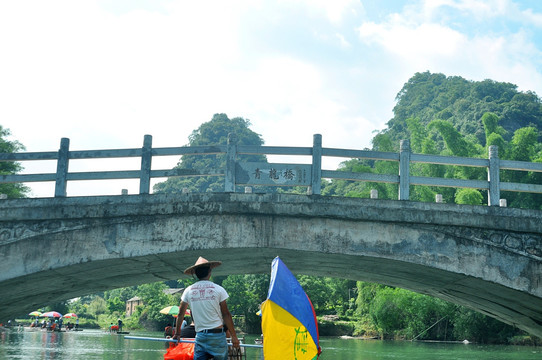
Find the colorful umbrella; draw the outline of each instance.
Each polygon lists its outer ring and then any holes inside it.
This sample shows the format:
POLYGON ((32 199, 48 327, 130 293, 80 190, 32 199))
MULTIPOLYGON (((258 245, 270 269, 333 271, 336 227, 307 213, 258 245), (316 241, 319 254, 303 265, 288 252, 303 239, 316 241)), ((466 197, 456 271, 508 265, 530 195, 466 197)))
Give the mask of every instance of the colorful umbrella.
POLYGON ((63 315, 58 312, 54 311, 51 311, 44 313, 39 316, 44 317, 56 317, 61 318, 62 316, 63 315))
POLYGON ((65 318, 77 318, 78 316, 74 313, 68 313, 62 316, 65 318))
MULTIPOLYGON (((169 306, 160 310, 160 313, 168 315, 178 316, 179 310, 179 306, 169 306)), ((187 309, 185 313, 187 315, 191 315, 191 313, 189 309, 187 309)))
POLYGON ((34 311, 28 314, 30 316, 35 316, 37 317, 42 315, 43 314, 39 311, 34 311))
POLYGON ((262 327, 264 342, 263 352, 265 359, 287 359, 308 360, 317 359, 320 353, 318 327, 312 303, 295 277, 278 256, 273 261, 268 296, 262 307, 262 327))

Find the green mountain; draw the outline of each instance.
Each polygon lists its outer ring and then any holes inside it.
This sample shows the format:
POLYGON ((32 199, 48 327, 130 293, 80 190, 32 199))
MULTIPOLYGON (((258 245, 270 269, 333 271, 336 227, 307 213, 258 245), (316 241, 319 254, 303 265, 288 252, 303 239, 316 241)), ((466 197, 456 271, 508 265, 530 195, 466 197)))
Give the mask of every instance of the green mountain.
MULTIPOLYGON (((539 141, 542 124, 542 101, 534 92, 520 92, 514 84, 486 80, 477 82, 469 81, 457 76, 447 77, 444 74, 416 73, 398 93, 393 118, 387 123, 387 127, 372 138, 373 150, 393 152, 398 152, 400 140, 409 140, 412 152, 417 153, 478 158, 488 158, 488 146, 498 145, 498 156, 502 159, 535 162, 542 162, 542 145, 539 141)), ((445 202, 452 203, 478 205, 487 204, 487 192, 475 189, 411 186, 410 199, 414 201, 433 202, 436 194, 442 195, 445 202)), ((378 190, 379 198, 397 199, 397 185, 334 180, 323 184, 322 195, 368 197, 371 189, 378 190)), ((487 180, 487 170, 480 168, 426 164, 411 164, 410 171, 413 176, 477 180, 487 180)), ((352 159, 341 164, 340 170, 352 172, 369 172, 379 174, 398 174, 397 164, 387 162, 352 159)), ((542 209, 542 198, 540 194, 509 192, 502 192, 500 196, 508 200, 509 207, 542 209)), ((542 179, 542 173, 502 170, 500 176, 503 182, 538 184, 542 179)))
POLYGON ((411 138, 406 121, 410 118, 418 118, 421 124, 427 126, 432 120, 445 120, 451 123, 457 131, 466 136, 473 135, 481 145, 485 146, 486 137, 484 127, 481 120, 483 115, 489 112, 495 114, 499 117, 499 124, 506 132, 503 137, 506 141, 510 141, 515 131, 520 128, 533 127, 539 130, 542 128, 542 105, 541 100, 535 93, 530 91, 524 92, 518 91, 517 86, 511 83, 497 82, 492 80, 470 81, 458 76, 448 76, 438 73, 425 72, 416 74, 406 82, 396 97, 397 103, 393 110, 394 116, 387 124, 388 128, 384 131, 398 147, 399 140, 411 138))

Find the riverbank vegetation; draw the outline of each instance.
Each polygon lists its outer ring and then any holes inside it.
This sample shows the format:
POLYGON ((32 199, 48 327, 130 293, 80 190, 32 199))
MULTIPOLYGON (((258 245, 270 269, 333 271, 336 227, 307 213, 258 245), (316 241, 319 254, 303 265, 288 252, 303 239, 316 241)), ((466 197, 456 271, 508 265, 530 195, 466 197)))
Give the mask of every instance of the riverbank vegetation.
MULTIPOLYGON (((298 279, 312 301, 319 323, 320 336, 348 336, 379 339, 449 341, 467 341, 479 343, 542 345, 540 340, 514 327, 463 307, 435 298, 401 289, 377 284, 341 279, 298 275, 298 279)), ((76 299, 65 303, 55 304, 41 310, 57 309, 61 313, 74 312, 79 315, 81 328, 101 328, 105 330, 112 324, 116 324, 118 319, 122 319, 125 329, 160 331, 176 320, 173 316, 161 314, 160 310, 170 305, 179 305, 179 295, 169 295, 163 291, 173 286, 183 288, 191 284, 192 280, 184 280, 161 282, 117 289, 76 299), (125 310, 126 301, 136 296, 143 300, 143 305, 138 306, 132 316, 127 316, 125 310)), ((228 304, 238 331, 253 334, 261 334, 261 318, 257 314, 260 304, 266 298, 270 275, 233 275, 213 279, 224 286, 230 295, 228 304)))

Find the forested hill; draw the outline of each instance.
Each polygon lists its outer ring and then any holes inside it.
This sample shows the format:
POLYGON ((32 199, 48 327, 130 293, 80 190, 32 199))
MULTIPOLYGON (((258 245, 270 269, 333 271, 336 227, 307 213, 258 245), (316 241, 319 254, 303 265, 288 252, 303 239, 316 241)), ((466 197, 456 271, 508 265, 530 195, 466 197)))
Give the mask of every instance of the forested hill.
POLYGON ((540 131, 542 127, 542 106, 541 99, 533 92, 520 92, 514 84, 490 80, 478 81, 470 81, 458 76, 448 76, 438 73, 423 72, 415 74, 403 87, 396 97, 397 103, 393 110, 395 116, 387 123, 388 128, 384 131, 398 147, 399 140, 410 138, 405 121, 410 118, 418 118, 421 124, 425 126, 434 120, 445 120, 452 123, 455 129, 464 135, 474 135, 481 146, 485 146, 486 135, 481 119, 485 112, 495 113, 500 119, 499 124, 507 132, 502 136, 506 141, 510 140, 516 129, 526 127, 534 127, 540 131))
MULTIPOLYGON (((409 140, 412 152, 417 153, 476 158, 487 158, 489 146, 497 146, 499 159, 533 162, 542 162, 542 145, 540 138, 542 127, 542 100, 533 92, 520 92, 514 84, 486 80, 478 82, 472 81, 456 76, 448 77, 444 74, 416 73, 398 93, 393 118, 387 123, 388 127, 374 136, 372 140, 373 150, 393 152, 399 151, 400 140, 409 140)), ((410 193, 411 201, 433 202, 437 193, 441 195, 446 203, 478 205, 487 204, 487 192, 478 189, 413 186, 410 193)), ((380 198, 397 199, 397 186, 378 183, 358 183, 339 180, 323 183, 322 195, 368 197, 372 189, 378 190, 380 198)), ((486 169, 422 164, 415 164, 409 168, 412 176, 477 180, 487 180, 486 169)), ((342 171, 398 174, 397 164, 388 164, 357 159, 352 159, 341 164, 342 171)), ((502 199, 507 199, 509 207, 542 209, 542 193, 501 192, 502 199)), ((499 179, 504 182, 535 184, 542 182, 542 173, 503 170, 499 179)))

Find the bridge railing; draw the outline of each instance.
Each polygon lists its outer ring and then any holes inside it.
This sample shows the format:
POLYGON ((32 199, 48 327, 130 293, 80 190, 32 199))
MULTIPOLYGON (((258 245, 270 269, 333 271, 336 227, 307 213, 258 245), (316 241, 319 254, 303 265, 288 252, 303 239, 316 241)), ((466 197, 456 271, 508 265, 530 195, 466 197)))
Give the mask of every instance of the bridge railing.
POLYGON ((149 194, 151 179, 181 176, 185 177, 202 176, 225 176, 225 192, 235 192, 236 185, 291 186, 306 186, 312 194, 321 194, 321 179, 339 179, 356 181, 399 184, 399 200, 409 200, 409 190, 411 185, 420 185, 488 190, 488 205, 498 206, 501 191, 508 191, 542 193, 542 184, 500 182, 500 170, 508 170, 542 172, 542 163, 534 163, 519 161, 499 160, 497 146, 490 146, 488 159, 419 154, 411 153, 408 139, 401 141, 399 153, 349 149, 323 148, 321 135, 315 133, 312 147, 255 146, 235 144, 233 138, 228 139, 228 145, 171 147, 152 148, 152 136, 145 135, 142 148, 69 151, 69 139, 62 137, 59 151, 40 152, 0 153, 0 161, 24 161, 57 160, 56 172, 50 173, 0 175, 0 183, 55 182, 54 197, 65 197, 68 182, 86 180, 139 179, 139 194, 149 194), (226 154, 226 168, 203 171, 195 169, 165 169, 157 170, 151 168, 153 157, 191 155, 198 156, 216 154, 226 154), (322 169, 322 157, 353 158, 399 162, 399 174, 361 173, 322 169), (481 167, 487 169, 488 180, 474 180, 411 176, 409 166, 413 163, 421 163, 454 166, 481 167), (140 169, 132 170, 69 172, 69 160, 120 158, 138 157, 141 161, 140 169), (243 154, 265 155, 309 156, 313 161, 309 164, 296 164, 238 161, 237 156, 243 154))

